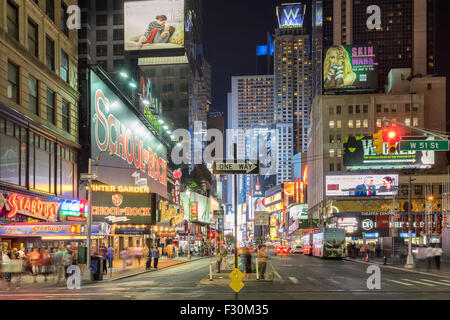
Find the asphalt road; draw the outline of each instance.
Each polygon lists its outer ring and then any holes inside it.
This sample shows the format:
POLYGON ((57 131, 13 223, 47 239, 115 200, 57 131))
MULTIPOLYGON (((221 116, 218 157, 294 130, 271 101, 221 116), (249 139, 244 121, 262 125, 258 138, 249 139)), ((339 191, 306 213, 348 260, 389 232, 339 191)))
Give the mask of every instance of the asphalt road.
MULTIPOLYGON (((381 289, 371 290, 367 288, 367 279, 372 275, 367 273, 368 265, 342 260, 330 260, 300 255, 283 257, 272 257, 271 259, 276 271, 276 281, 270 283, 248 282, 238 296, 239 300, 278 300, 361 299, 425 299, 429 300, 450 299, 450 279, 441 278, 399 270, 381 268, 381 289)), ((65 288, 42 289, 33 291, 24 289, 8 292, 0 292, 0 300, 109 300, 113 299, 130 300, 235 300, 235 293, 227 286, 209 286, 199 285, 200 280, 207 276, 209 269, 209 259, 202 259, 191 263, 162 270, 111 282, 101 282, 83 286, 80 290, 69 290, 65 288)))

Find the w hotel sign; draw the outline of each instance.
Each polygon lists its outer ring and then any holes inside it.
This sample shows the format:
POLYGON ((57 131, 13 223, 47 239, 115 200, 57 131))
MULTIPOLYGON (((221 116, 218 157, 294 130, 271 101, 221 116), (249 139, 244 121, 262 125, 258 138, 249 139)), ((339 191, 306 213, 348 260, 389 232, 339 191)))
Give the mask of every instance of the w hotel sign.
POLYGON ((289 4, 283 4, 277 8, 277 14, 280 28, 299 28, 303 27, 303 23, 305 16, 306 6, 300 3, 291 3, 289 4))

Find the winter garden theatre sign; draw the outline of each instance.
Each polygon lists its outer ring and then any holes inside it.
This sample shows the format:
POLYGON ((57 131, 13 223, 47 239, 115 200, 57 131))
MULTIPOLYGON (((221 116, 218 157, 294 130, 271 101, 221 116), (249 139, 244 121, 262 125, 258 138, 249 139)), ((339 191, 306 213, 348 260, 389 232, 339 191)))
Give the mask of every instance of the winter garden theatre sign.
POLYGON ((150 194, 148 188, 109 186, 100 186, 94 185, 92 188, 92 220, 96 222, 105 222, 111 224, 130 224, 147 225, 155 222, 155 194, 150 194))

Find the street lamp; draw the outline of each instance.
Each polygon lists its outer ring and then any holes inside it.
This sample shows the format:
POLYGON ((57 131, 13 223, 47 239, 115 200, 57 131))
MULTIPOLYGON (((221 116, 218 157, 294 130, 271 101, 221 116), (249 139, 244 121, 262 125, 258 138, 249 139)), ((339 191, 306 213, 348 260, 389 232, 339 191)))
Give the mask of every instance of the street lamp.
POLYGON ((186 193, 188 196, 188 260, 191 260, 191 256, 190 243, 191 242, 190 235, 190 222, 191 218, 190 205, 190 198, 191 192, 189 188, 188 188, 186 192, 186 193))

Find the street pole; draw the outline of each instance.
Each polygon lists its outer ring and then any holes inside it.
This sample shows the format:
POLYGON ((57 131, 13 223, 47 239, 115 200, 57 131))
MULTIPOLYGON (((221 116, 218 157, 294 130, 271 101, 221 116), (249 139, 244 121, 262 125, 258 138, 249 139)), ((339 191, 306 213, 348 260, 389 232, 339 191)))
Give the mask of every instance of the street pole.
POLYGON ((408 252, 407 261, 405 267, 408 268, 414 268, 414 261, 412 253, 412 232, 411 225, 412 225, 411 221, 411 217, 412 203, 411 204, 412 198, 412 179, 410 175, 409 180, 409 185, 408 206, 408 225, 409 223, 408 230, 408 252))
MULTIPOLYGON (((91 197, 92 183, 92 179, 90 178, 88 181, 89 186, 88 193, 88 207, 87 228, 88 228, 87 233, 87 242, 86 255, 87 253, 86 262, 85 279, 91 279, 91 226, 92 218, 91 197)), ((88 160, 88 173, 91 177, 92 174, 92 160, 90 157, 88 160)))
POLYGON ((191 216, 190 197, 191 193, 189 189, 188 190, 188 260, 191 260, 191 250, 190 241, 191 243, 190 234, 190 228, 191 228, 190 224, 191 220, 191 216))
MULTIPOLYGON (((238 261, 237 242, 237 225, 238 203, 237 199, 238 195, 238 183, 237 176, 235 173, 234 177, 235 183, 235 188, 234 193, 235 197, 234 202, 235 215, 234 216, 235 236, 235 266, 234 266, 237 270, 238 266, 238 261)), ((238 144, 234 143, 234 159, 237 160, 237 145, 238 144)), ((236 291, 235 298, 237 301, 238 299, 238 294, 236 291)))

